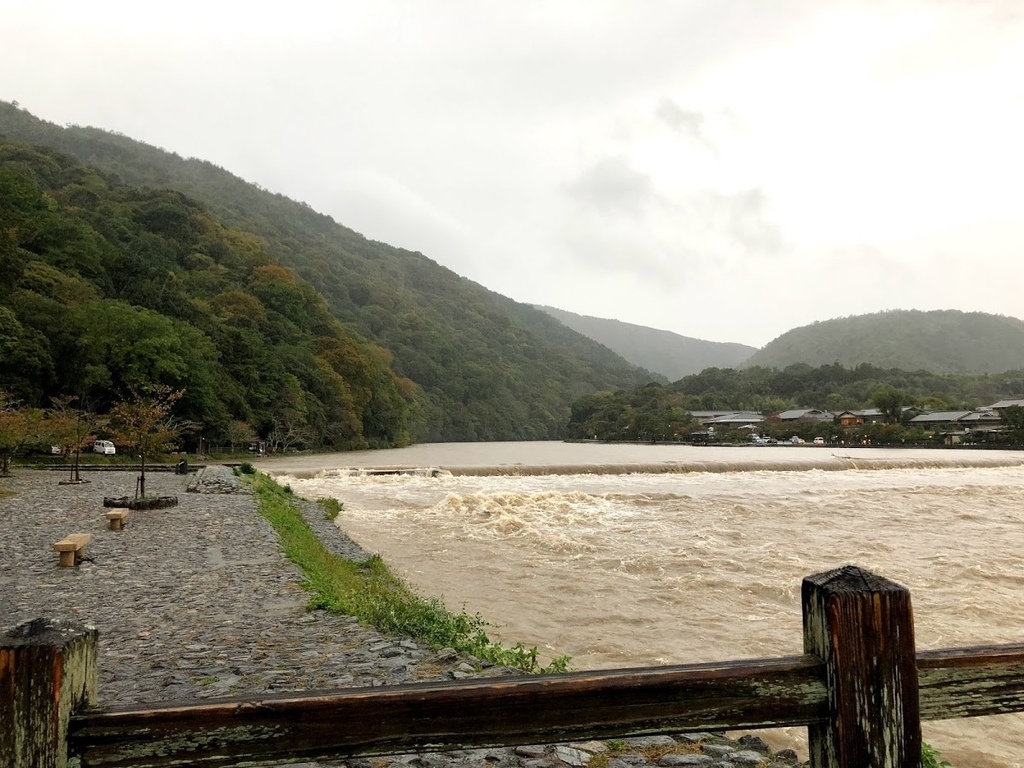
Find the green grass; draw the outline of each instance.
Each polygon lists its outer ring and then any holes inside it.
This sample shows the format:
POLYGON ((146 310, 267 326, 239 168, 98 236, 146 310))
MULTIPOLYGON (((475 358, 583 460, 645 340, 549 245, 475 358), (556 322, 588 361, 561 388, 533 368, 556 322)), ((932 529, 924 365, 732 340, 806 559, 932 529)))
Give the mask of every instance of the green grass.
POLYGON ((285 553, 302 571, 306 578, 306 586, 312 594, 309 607, 353 616, 384 632, 409 637, 436 649, 449 647, 496 664, 532 673, 553 673, 567 671, 569 657, 558 657, 545 666, 541 665, 536 647, 528 649, 521 643, 509 648, 490 640, 485 631, 487 624, 479 614, 451 613, 437 598, 424 598, 414 593, 390 571, 377 555, 359 564, 328 552, 308 526, 294 503, 290 488, 283 488, 266 475, 257 475, 253 480, 253 490, 262 513, 275 528, 285 553))
POLYGON ((323 509, 325 519, 332 521, 336 519, 343 510, 343 504, 335 498, 329 497, 321 497, 316 499, 316 503, 323 509))

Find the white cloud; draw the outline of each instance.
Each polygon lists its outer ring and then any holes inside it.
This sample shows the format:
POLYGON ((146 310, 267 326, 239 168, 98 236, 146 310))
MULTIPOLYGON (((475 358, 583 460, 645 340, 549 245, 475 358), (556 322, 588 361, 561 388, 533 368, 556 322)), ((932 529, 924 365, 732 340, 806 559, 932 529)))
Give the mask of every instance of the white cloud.
POLYGON ((566 192, 577 201, 594 208, 603 214, 612 216, 625 215, 635 218, 641 216, 649 204, 658 200, 650 176, 633 169, 625 158, 618 156, 601 159, 585 171, 580 178, 566 185, 566 192))

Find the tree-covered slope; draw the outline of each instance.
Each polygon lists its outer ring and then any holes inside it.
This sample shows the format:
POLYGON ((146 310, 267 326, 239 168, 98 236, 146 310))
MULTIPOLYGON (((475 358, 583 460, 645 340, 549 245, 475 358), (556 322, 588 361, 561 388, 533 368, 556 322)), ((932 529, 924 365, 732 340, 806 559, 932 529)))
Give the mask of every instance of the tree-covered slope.
POLYGON ((864 363, 884 368, 899 368, 905 370, 925 370, 937 373, 982 373, 1024 368, 1024 322, 1016 318, 976 312, 896 310, 880 313, 834 319, 794 329, 775 339, 747 360, 746 366, 784 367, 796 363, 818 366, 837 362, 849 368, 864 363))
POLYGON ((683 336, 675 333, 613 320, 575 314, 564 310, 544 306, 538 308, 560 321, 568 327, 609 348, 633 364, 658 373, 672 380, 695 373, 710 367, 730 368, 738 366, 756 352, 756 348, 737 343, 714 342, 683 336))
POLYGON ((561 436, 571 401, 595 390, 630 388, 651 379, 649 374, 579 338, 567 339, 557 321, 495 294, 416 253, 370 241, 305 205, 263 190, 207 162, 182 157, 96 128, 64 127, 42 121, 12 105, 0 102, 0 135, 60 149, 135 186, 178 190, 201 203, 205 211, 222 225, 255 234, 268 255, 294 271, 325 298, 331 314, 347 326, 390 351, 393 372, 422 386, 413 438, 420 440, 482 440, 555 438, 561 436))
POLYGON ((53 396, 73 395, 89 409, 104 413, 115 401, 158 384, 186 390, 178 415, 201 425, 201 435, 213 442, 246 443, 258 434, 276 444, 347 448, 407 443, 416 387, 389 370, 387 352, 350 332, 329 313, 322 297, 291 270, 280 265, 254 235, 225 227, 186 196, 170 190, 136 189, 55 150, 0 139, 0 387, 29 406, 48 406, 53 396))

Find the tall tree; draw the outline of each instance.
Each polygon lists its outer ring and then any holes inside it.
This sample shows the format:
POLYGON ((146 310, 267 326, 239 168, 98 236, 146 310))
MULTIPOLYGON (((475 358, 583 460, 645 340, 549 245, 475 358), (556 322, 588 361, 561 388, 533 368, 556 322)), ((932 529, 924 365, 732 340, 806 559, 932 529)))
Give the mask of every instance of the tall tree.
POLYGON ((871 403, 880 410, 886 423, 894 424, 900 422, 903 411, 903 406, 910 405, 912 401, 909 395, 904 390, 889 386, 876 389, 871 396, 871 403))
POLYGON ((1011 444, 1019 445, 1024 443, 1024 408, 1017 405, 1012 405, 1002 410, 1000 415, 1008 430, 1008 438, 1011 444))

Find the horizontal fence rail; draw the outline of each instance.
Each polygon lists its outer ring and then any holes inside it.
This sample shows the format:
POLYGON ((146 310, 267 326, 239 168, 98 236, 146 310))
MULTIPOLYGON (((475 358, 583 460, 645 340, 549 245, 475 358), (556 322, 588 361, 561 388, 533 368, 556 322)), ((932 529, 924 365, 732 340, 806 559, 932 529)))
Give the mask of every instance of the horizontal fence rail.
POLYGON ((1024 712, 1024 644, 914 652, 909 591, 862 569, 847 567, 803 580, 804 655, 767 659, 400 686, 211 700, 203 702, 90 711, 96 684, 96 630, 37 620, 0 637, 0 765, 12 768, 63 768, 69 758, 77 758, 83 768, 141 768, 163 766, 261 766, 308 760, 565 741, 691 731, 808 726, 811 765, 815 768, 918 768, 921 757, 920 721, 1024 712))
MULTIPOLYGON (((824 664, 814 656, 751 661, 622 670, 544 678, 509 678, 496 682, 402 686, 302 695, 223 699, 200 705, 120 710, 72 716, 69 732, 73 752, 85 756, 87 766, 169 766, 200 760, 208 766, 237 765, 241 759, 274 762, 378 755, 416 750, 496 746, 670 732, 800 726, 822 722, 827 718, 824 664)), ((1024 712, 1024 644, 920 652, 918 658, 921 720, 938 720, 1024 712)))
POLYGON ((917 654, 921 720, 943 720, 1024 712, 1024 644, 996 645, 925 651, 917 654))
POLYGON ((177 766, 202 755, 202 766, 229 766, 239 758, 264 764, 292 761, 297 755, 307 759, 375 755, 416 750, 524 744, 691 730, 803 725, 826 717, 823 664, 814 657, 792 657, 772 660, 532 677, 349 690, 331 695, 278 696, 260 699, 235 699, 201 705, 83 715, 72 719, 70 734, 72 751, 83 756, 86 766, 177 766))

